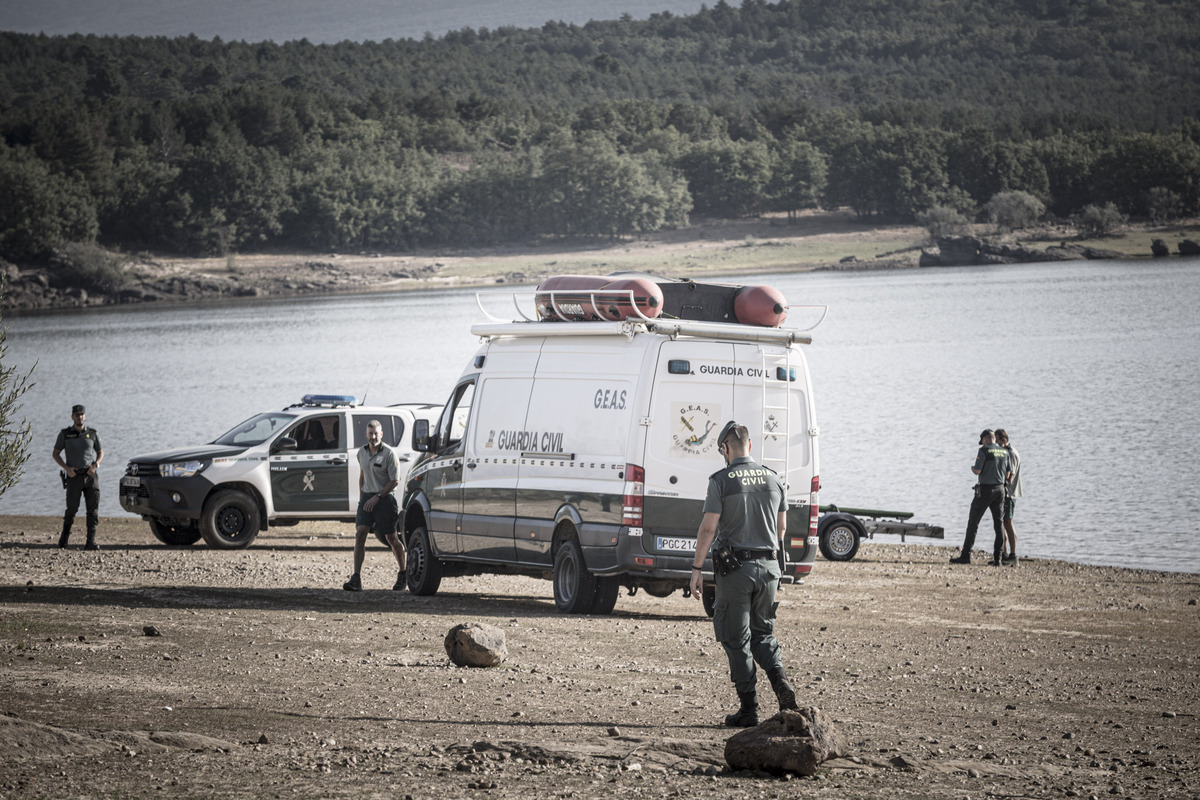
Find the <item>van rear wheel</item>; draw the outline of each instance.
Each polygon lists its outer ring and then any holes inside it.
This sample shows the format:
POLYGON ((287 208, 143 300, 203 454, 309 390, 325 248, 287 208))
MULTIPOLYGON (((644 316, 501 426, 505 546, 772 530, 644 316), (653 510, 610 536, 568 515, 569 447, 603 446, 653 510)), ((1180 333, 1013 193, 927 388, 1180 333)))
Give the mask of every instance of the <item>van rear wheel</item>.
POLYGON ((590 613, 598 615, 608 615, 613 611, 619 594, 620 582, 618 578, 612 577, 599 577, 597 581, 597 587, 590 613))
POLYGON ((587 569, 580 544, 576 538, 564 540, 559 547, 555 557, 553 573, 554 597, 558 611, 571 614, 582 614, 591 613, 597 592, 597 579, 587 569))
POLYGON ((426 596, 435 594, 440 586, 443 573, 442 562, 433 554, 426 527, 417 527, 409 538, 406 568, 406 573, 409 592, 414 595, 426 596))

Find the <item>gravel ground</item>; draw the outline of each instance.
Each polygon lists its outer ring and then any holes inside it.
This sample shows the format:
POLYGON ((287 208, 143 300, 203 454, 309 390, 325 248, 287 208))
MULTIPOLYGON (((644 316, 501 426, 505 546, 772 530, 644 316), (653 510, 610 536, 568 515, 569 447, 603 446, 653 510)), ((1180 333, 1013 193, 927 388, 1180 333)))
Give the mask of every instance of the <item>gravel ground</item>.
POLYGON ((420 598, 389 590, 395 575, 383 548, 369 550, 361 594, 341 591, 351 558, 352 527, 327 523, 271 530, 245 551, 161 547, 138 519, 103 519, 100 553, 56 549, 54 518, 0 516, 0 797, 606 797, 925 798, 1200 797, 1200 617, 1198 576, 1025 560, 1017 568, 951 567, 946 547, 868 544, 850 564, 819 561, 807 583, 780 593, 779 636, 801 703, 825 710, 850 747, 812 778, 727 771, 721 754, 730 731, 715 724, 737 704, 710 624, 692 598, 622 595, 610 617, 568 617, 556 613, 549 582, 506 576, 447 579, 437 596, 420 598), (467 669, 450 666, 442 642, 450 627, 469 620, 495 624, 508 635, 509 659, 496 669, 467 669))

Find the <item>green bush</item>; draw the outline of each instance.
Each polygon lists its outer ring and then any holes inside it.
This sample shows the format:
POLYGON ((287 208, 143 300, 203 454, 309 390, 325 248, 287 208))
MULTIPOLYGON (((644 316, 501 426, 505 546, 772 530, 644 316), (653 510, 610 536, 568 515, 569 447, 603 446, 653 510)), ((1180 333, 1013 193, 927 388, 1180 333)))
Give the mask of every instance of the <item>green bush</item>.
POLYGON ((1003 230, 1018 230, 1028 227, 1040 219, 1045 212, 1045 205, 1030 193, 1022 191, 1006 191, 995 194, 984 207, 989 220, 1003 230))
POLYGON ((59 281, 67 288, 80 288, 100 292, 111 292, 121 287, 126 281, 126 259, 122 255, 92 244, 71 243, 63 246, 55 255, 53 262, 57 270, 59 281))
POLYGON ((931 238, 936 239, 943 237, 962 234, 970 223, 969 219, 957 210, 946 205, 936 205, 917 215, 917 223, 929 230, 931 238))
POLYGON ((1109 202, 1102 206, 1088 205, 1076 216, 1074 221, 1081 235, 1088 237, 1106 236, 1127 222, 1127 217, 1119 211, 1113 203, 1109 202))

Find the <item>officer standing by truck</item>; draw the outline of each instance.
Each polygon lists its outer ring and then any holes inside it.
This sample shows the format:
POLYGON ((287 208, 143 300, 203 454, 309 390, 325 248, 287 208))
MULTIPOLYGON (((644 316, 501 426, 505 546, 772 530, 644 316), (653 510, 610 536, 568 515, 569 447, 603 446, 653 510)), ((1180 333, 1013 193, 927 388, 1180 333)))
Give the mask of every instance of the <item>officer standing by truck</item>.
POLYGON ((393 589, 399 591, 406 588, 406 554, 403 544, 397 539, 398 503, 393 492, 399 483, 399 460, 395 450, 382 441, 382 426, 380 420, 370 420, 366 430, 367 443, 358 450, 360 499, 356 516, 356 534, 354 550, 354 572, 342 588, 348 591, 362 591, 360 572, 364 560, 366 538, 372 528, 382 536, 395 556, 399 570, 393 589))
POLYGON ((782 547, 786 524, 787 501, 783 487, 776 473, 749 459, 751 447, 748 430, 732 420, 724 426, 718 438, 718 448, 728 467, 710 476, 690 582, 691 594, 700 600, 703 589, 702 558, 712 545, 715 587, 713 628, 728 657, 730 671, 740 702, 740 709, 724 719, 729 727, 751 727, 758 724, 756 661, 767 673, 781 710, 798 708, 793 687, 788 683, 781 659, 780 648, 774 635, 776 599, 781 573, 776 550, 782 547))
POLYGON ((58 548, 66 548, 75 516, 78 510, 81 494, 85 500, 87 532, 85 550, 99 550, 95 539, 98 522, 99 493, 97 469, 103 458, 101 439, 95 429, 86 426, 86 407, 77 403, 72 408, 72 425, 59 431, 51 456, 62 470, 63 482, 66 493, 66 506, 58 548))

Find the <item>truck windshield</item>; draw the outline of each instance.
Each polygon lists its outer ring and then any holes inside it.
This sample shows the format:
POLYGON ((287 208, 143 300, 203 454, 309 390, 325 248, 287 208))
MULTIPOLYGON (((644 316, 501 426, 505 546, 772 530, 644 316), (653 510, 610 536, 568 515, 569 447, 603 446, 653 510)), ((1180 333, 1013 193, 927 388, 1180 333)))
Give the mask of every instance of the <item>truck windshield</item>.
POLYGON ((215 440, 214 444, 226 445, 249 446, 258 445, 269 438, 282 428, 295 419, 295 415, 286 413, 272 412, 257 415, 239 424, 215 440))

